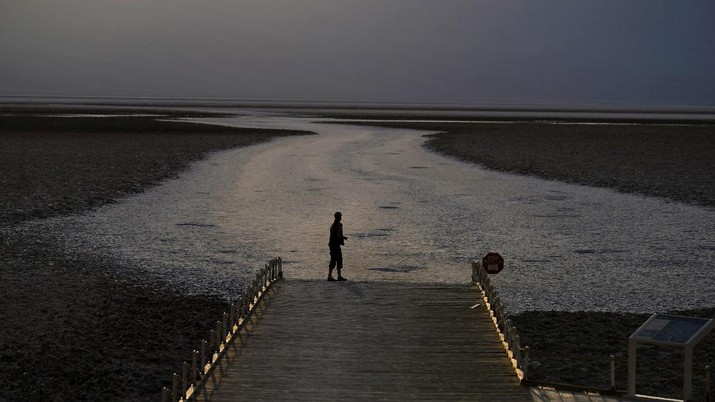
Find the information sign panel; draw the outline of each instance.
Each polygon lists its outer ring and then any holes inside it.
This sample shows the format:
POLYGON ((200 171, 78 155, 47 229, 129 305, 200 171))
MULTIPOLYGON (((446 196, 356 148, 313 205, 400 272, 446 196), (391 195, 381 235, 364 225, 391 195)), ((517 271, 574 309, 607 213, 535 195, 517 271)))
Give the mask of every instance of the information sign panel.
POLYGON ((655 314, 638 329, 632 334, 630 338, 642 343, 649 343, 687 346, 697 341, 697 335, 701 334, 704 330, 711 328, 713 320, 701 318, 684 317, 661 314, 655 314))
POLYGON ((692 398, 692 363, 694 346, 704 338, 715 326, 715 319, 710 319, 675 316, 655 313, 629 337, 628 368, 628 395, 635 396, 636 386, 636 348, 639 343, 646 343, 679 346, 684 348, 684 383, 683 395, 684 401, 692 398))

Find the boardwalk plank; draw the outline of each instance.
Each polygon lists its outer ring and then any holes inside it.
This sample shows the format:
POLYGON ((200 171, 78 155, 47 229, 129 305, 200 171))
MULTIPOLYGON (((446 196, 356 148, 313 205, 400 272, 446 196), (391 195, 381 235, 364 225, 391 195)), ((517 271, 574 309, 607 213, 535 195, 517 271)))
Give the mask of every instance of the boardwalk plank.
POLYGON ((227 358, 228 364, 220 369, 199 400, 229 401, 280 400, 441 400, 532 401, 528 388, 520 386, 486 309, 469 307, 481 302, 477 292, 471 285, 435 285, 376 282, 334 282, 286 280, 278 285, 277 291, 243 347, 235 348, 227 358))

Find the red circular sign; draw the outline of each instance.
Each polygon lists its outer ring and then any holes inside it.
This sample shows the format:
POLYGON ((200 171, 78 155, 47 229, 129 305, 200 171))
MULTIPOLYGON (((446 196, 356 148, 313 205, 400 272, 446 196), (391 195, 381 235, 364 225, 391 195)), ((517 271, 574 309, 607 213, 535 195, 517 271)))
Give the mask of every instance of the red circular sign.
POLYGON ((503 269, 504 265, 504 260, 500 254, 494 252, 490 252, 483 257, 482 262, 482 266, 485 271, 490 274, 497 274, 503 269))

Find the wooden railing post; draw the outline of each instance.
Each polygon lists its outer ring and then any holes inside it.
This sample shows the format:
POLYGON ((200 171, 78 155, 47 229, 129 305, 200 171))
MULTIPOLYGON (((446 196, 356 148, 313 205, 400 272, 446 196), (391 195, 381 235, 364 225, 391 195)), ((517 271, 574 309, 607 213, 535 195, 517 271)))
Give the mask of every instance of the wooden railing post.
POLYGON ((222 323, 223 329, 222 339, 225 340, 227 336, 230 332, 230 329, 228 325, 229 323, 229 317, 227 312, 224 312, 222 317, 223 321, 222 323))
POLYGON ((241 299, 237 302, 236 307, 236 313, 235 324, 238 325, 243 317, 243 299, 241 299))
POLYGON ((521 346, 521 338, 519 337, 519 333, 515 326, 513 329, 514 329, 514 333, 516 334, 513 339, 514 339, 514 343, 517 345, 514 345, 514 349, 519 349, 521 346))
POLYGON ((218 352, 220 351, 220 347, 223 342, 222 329, 222 325, 221 321, 216 321, 216 330, 215 330, 217 338, 216 351, 218 352))
POLYGON ((233 328, 236 322, 236 307, 235 303, 231 303, 230 305, 229 314, 229 321, 230 327, 229 332, 231 333, 233 332, 233 328))
POLYGON ((205 339, 201 341, 200 362, 201 360, 200 368, 200 372, 203 377, 204 372, 204 368, 207 362, 207 351, 208 343, 205 339))
POLYGON ((711 367, 712 366, 708 365, 705 368, 705 397, 707 402, 712 402, 713 398, 711 387, 711 367))
POLYGON ((191 385, 196 385, 197 381, 201 379, 201 375, 199 359, 199 351, 195 350, 192 353, 191 379, 191 385))
POLYGON ((180 376, 176 373, 174 373, 172 377, 172 401, 178 401, 180 397, 178 387, 179 389, 180 376))
POLYGON ((233 332, 233 327, 234 327, 239 324, 238 323, 238 305, 235 303, 231 303, 231 332, 233 332))
POLYGON ((171 399, 171 392, 168 388, 164 387, 163 386, 162 393, 161 402, 172 402, 171 399))
POLYGON ((182 387, 180 393, 180 398, 184 397, 189 387, 189 375, 190 367, 188 363, 183 361, 182 366, 182 370, 181 379, 182 387))
POLYGON ((612 353, 611 355, 609 355, 610 376, 610 388, 611 390, 615 390, 615 357, 612 353))

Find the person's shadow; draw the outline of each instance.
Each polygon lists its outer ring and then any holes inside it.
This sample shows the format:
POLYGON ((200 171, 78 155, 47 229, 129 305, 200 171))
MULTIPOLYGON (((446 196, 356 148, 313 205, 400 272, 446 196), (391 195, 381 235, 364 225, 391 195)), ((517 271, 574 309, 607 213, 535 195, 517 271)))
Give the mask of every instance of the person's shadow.
POLYGON ((364 297, 364 293, 361 287, 357 283, 353 282, 341 282, 340 281, 339 286, 351 293, 352 293, 358 297, 364 297))

